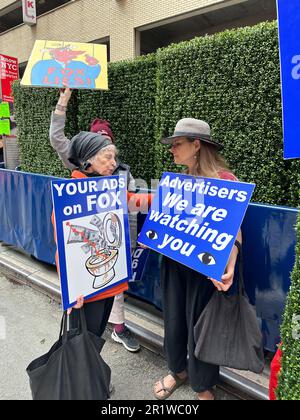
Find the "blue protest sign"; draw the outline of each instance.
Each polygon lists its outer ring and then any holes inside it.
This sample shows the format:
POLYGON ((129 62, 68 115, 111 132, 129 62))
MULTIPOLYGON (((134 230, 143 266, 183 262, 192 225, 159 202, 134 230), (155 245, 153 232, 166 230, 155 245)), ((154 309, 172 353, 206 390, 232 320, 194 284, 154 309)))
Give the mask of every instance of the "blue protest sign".
POLYGON ((142 244, 205 275, 221 281, 237 235, 253 192, 256 185, 216 179, 201 178, 171 173, 164 173, 150 211, 148 215, 138 240, 142 244))
POLYGON ((284 151, 284 159, 300 158, 300 136, 299 111, 300 83, 300 4, 299 0, 277 0, 278 13, 279 35, 280 50, 281 72, 283 110, 284 151))
POLYGON ((64 310, 74 305, 78 296, 82 295, 86 298, 91 298, 106 291, 119 284, 126 282, 132 278, 131 257, 127 203, 126 176, 113 176, 105 177, 56 181, 52 181, 52 188, 59 266, 63 306, 64 310))

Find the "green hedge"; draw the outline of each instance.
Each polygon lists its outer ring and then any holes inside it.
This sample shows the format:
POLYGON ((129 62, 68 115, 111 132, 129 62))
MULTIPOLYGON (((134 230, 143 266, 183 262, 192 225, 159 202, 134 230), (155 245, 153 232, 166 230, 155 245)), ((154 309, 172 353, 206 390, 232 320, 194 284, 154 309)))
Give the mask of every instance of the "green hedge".
MULTIPOLYGON (((299 179, 299 161, 283 161, 282 121, 277 26, 276 22, 261 24, 254 27, 228 31, 216 35, 198 38, 160 50, 157 54, 109 65, 109 92, 80 91, 69 108, 67 133, 70 137, 79 129, 87 130, 92 119, 98 117, 110 120, 117 140, 121 160, 130 165, 134 176, 145 179, 159 178, 164 169, 179 170, 172 164, 171 155, 158 143, 161 136, 172 133, 178 119, 190 116, 207 120, 212 125, 214 138, 224 144, 224 153, 232 168, 240 180, 254 182, 257 186, 253 200, 258 202, 281 205, 297 206, 300 198, 299 179)), ((19 129, 22 169, 33 172, 57 175, 66 174, 49 143, 48 134, 51 108, 55 105, 57 93, 53 90, 20 88, 16 83, 15 88, 16 119, 19 129)))
MULTIPOLYGON (((239 179, 257 184, 254 201, 279 205, 298 206, 300 198, 300 161, 283 161, 281 100, 277 24, 274 22, 222 33, 171 46, 161 50, 155 55, 109 65, 109 92, 82 91, 74 95, 70 105, 66 132, 70 137, 79 130, 87 130, 92 119, 98 117, 110 120, 116 137, 121 159, 131 166, 133 176, 147 179, 159 177, 163 170, 176 170, 169 154, 159 143, 160 138, 173 132, 176 122, 182 117, 194 117, 207 120, 212 125, 214 138, 224 144, 224 154, 239 179)), ((57 92, 52 90, 21 88, 17 82, 14 89, 19 142, 21 152, 22 170, 59 176, 67 174, 50 145, 48 135, 51 110, 57 99, 57 92)), ((283 367, 278 394, 279 399, 300 399, 300 340, 293 339, 293 318, 300 315, 300 218, 297 229, 298 236, 297 257, 282 330, 284 356, 283 367)))
POLYGON ((279 386, 277 394, 279 400, 300 400, 300 320, 299 322, 300 316, 300 215, 299 217, 297 227, 297 237, 296 260, 295 266, 291 277, 292 283, 288 297, 285 312, 284 319, 281 330, 283 356, 282 363, 282 370, 279 381, 279 386))
MULTIPOLYGON (((283 161, 282 124, 280 77, 277 23, 264 23, 254 27, 228 31, 212 36, 203 37, 158 51, 158 69, 159 79, 158 102, 159 117, 158 136, 172 134, 176 122, 181 118, 192 117, 207 120, 213 128, 213 137, 225 146, 224 154, 239 179, 257 184, 253 201, 294 206, 299 204, 299 163, 283 161)), ((169 170, 173 168, 168 152, 163 152, 161 171, 168 165, 169 170)))
MULTIPOLYGON (((49 128, 51 113, 58 99, 58 90, 50 89, 43 89, 21 88, 19 82, 14 82, 15 116, 18 128, 18 141, 20 153, 21 166, 24 171, 49 175, 64 176, 68 176, 68 172, 63 167, 59 159, 50 144, 49 135, 49 128)), ((71 137, 77 132, 77 119, 73 111, 76 110, 77 104, 76 94, 73 96, 68 116, 66 130, 66 134, 71 137)))
POLYGON ((141 178, 150 181, 156 171, 155 134, 155 120, 156 110, 155 106, 156 92, 156 55, 150 55, 131 61, 126 61, 109 64, 109 91, 105 92, 81 91, 79 95, 78 122, 81 129, 88 130, 91 120, 97 117, 111 121, 119 153, 120 160, 129 165, 134 178, 141 178))

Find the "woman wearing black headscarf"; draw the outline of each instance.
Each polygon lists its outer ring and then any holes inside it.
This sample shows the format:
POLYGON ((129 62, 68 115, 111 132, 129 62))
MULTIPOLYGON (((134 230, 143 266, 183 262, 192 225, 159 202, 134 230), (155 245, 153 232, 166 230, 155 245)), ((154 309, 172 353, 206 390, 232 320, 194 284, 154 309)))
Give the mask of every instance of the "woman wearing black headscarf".
MULTIPOLYGON (((87 132, 79 132, 71 141, 69 149, 69 161, 78 168, 72 172, 72 178, 78 179, 99 176, 109 176, 113 174, 116 167, 116 149, 110 139, 98 134, 87 132)), ((75 309, 79 309, 84 303, 84 308, 88 330, 101 337, 104 332, 106 326, 110 315, 114 300, 114 296, 118 295, 128 289, 128 283, 122 283, 111 288, 105 292, 90 299, 83 301, 83 297, 79 297, 75 309)), ((71 314, 71 325, 77 325, 77 311, 69 311, 71 314)))
MULTIPOLYGON (((118 175, 124 172, 127 176, 128 183, 127 185, 128 191, 135 191, 135 181, 130 172, 130 167, 117 159, 113 133, 109 122, 97 119, 93 121, 89 132, 81 132, 70 141, 64 134, 66 119, 66 110, 73 91, 67 88, 61 91, 59 100, 55 110, 52 115, 50 129, 50 141, 52 146, 57 152, 65 167, 71 171, 73 177, 92 176, 101 176, 118 175), (104 162, 98 168, 98 162, 103 162, 106 158, 108 167, 104 168, 104 162), (112 162, 112 155, 114 155, 114 162, 112 162), (102 143, 98 140, 102 137, 102 143), (99 150, 99 155, 96 160, 96 157, 99 150), (93 167, 93 171, 89 170, 93 167)), ((113 326, 112 339, 121 344, 129 351, 136 352, 141 348, 139 343, 125 323, 124 293, 120 293, 115 297, 109 321, 113 326)), ((132 242, 132 247, 136 246, 134 227, 136 226, 136 214, 131 213, 130 218, 130 222, 133 228, 131 232, 132 242)))

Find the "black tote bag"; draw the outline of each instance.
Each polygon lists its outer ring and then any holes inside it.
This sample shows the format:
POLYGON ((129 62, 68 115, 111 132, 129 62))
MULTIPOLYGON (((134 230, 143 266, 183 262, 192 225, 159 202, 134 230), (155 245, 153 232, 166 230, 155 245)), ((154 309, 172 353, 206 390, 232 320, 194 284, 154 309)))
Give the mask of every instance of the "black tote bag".
POLYGON ((67 331, 68 317, 65 312, 62 321, 59 339, 52 347, 48 353, 35 360, 28 366, 27 370, 30 380, 30 384, 33 400, 107 400, 109 397, 109 388, 111 373, 109 366, 103 360, 100 353, 105 341, 87 330, 84 308, 80 310, 80 321, 77 329, 67 331))
POLYGON ((247 370, 257 373, 261 373, 265 366, 262 342, 262 337, 255 309, 250 303, 246 295, 243 277, 243 265, 241 248, 239 245, 239 287, 238 294, 233 296, 216 290, 208 304, 202 313, 194 329, 194 338, 196 346, 195 351, 195 357, 201 361, 215 365, 232 368, 240 370, 247 370))

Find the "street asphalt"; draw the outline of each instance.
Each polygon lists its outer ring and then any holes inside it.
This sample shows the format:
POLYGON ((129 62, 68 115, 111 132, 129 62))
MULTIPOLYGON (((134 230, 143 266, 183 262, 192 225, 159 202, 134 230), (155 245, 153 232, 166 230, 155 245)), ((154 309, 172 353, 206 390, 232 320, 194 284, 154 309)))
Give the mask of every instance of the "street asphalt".
MULTIPOLYGON (((4 277, 0 277, 0 352, 1 356, 0 363, 0 400, 31 400, 31 395, 28 378, 26 372, 26 368, 33 359, 47 352, 58 337, 61 317, 62 313, 59 305, 40 293, 33 290, 28 287, 12 283, 4 277)), ((154 383, 165 375, 167 369, 164 358, 143 348, 139 353, 130 353, 123 346, 112 341, 107 333, 107 341, 101 354, 112 370, 112 380, 115 390, 111 400, 154 400, 152 389, 154 383)), ((170 399, 179 400, 195 400, 195 394, 188 385, 177 390, 170 399)), ((220 390, 216 390, 216 398, 223 400, 236 400, 237 398, 220 390)))

